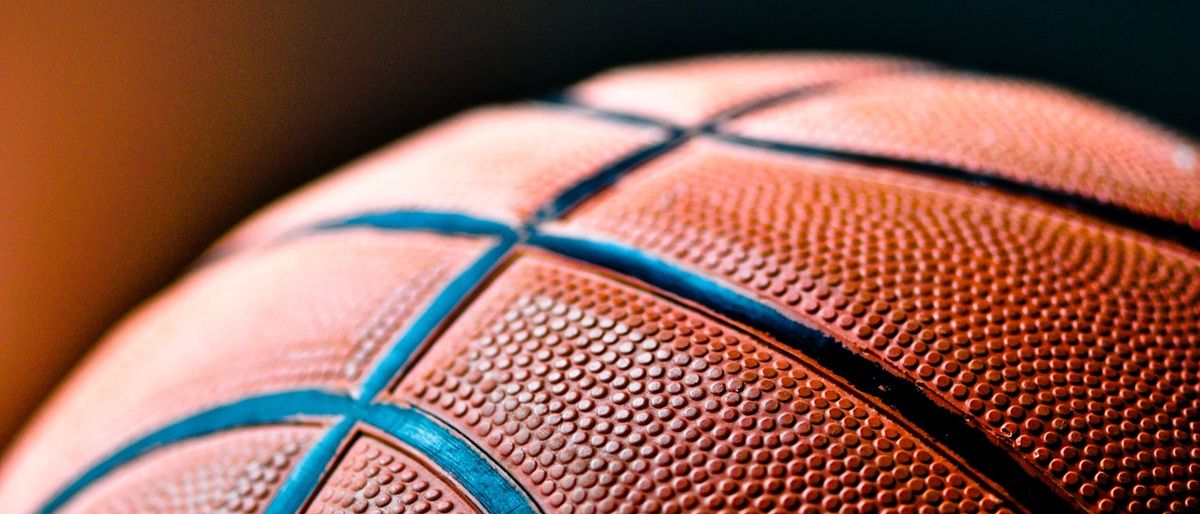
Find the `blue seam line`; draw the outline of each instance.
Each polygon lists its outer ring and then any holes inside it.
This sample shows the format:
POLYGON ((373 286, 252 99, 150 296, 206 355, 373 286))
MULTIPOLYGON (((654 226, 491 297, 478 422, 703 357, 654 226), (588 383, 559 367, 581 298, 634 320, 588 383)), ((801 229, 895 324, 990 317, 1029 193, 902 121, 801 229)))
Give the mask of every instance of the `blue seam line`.
POLYGON ((419 410, 384 404, 358 405, 349 397, 319 390, 302 390, 258 396, 216 407, 175 422, 128 445, 74 480, 40 509, 41 513, 51 513, 62 507, 83 490, 108 473, 152 451, 178 442, 232 429, 265 425, 323 416, 341 416, 341 420, 331 427, 306 453, 296 465, 264 514, 281 514, 295 512, 303 506, 321 479, 356 422, 364 421, 422 452, 433 462, 451 474, 471 495, 491 512, 531 513, 535 511, 526 493, 468 441, 441 425, 419 410))
MULTIPOLYGON (((698 133, 696 129, 683 129, 668 123, 577 105, 580 110, 625 123, 646 123, 663 128, 667 133, 665 139, 638 149, 565 190, 536 212, 532 220, 517 230, 499 222, 457 213, 404 210, 368 213, 302 228, 284 235, 281 240, 312 233, 356 227, 369 227, 392 230, 424 230, 438 233, 499 236, 501 241, 447 286, 380 362, 364 382, 359 399, 335 412, 346 417, 325 438, 306 455, 296 471, 302 480, 308 480, 309 469, 320 456, 336 450, 338 437, 344 438, 358 410, 375 407, 370 400, 387 386, 425 339, 442 324, 463 299, 486 279, 488 274, 508 252, 541 222, 560 218, 569 211, 613 184, 631 170, 683 143, 698 133)), ((159 445, 209 433, 198 431, 185 431, 175 438, 156 442, 136 441, 90 469, 43 507, 43 512, 51 512, 72 496, 116 467, 159 445)), ((264 414, 244 413, 239 408, 270 398, 298 398, 309 392, 304 391, 262 396, 230 404, 231 412, 218 408, 198 414, 154 434, 168 432, 179 425, 216 427, 208 432, 251 424, 264 414)), ((754 109, 797 96, 815 88, 808 86, 791 93, 758 99, 722 112, 700 126, 700 130, 754 109)), ((294 501, 300 493, 282 492, 297 490, 295 486, 286 486, 268 508, 271 513, 294 501)), ((478 457, 468 445, 466 454, 448 457, 469 458, 468 454, 478 457)), ((559 106, 569 106, 574 101, 563 98, 559 106)), ((323 407, 319 401, 309 404, 317 410, 323 407)), ((267 402, 266 407, 280 407, 267 402)))
POLYGON ((1059 494, 1024 468, 1023 464, 1003 449, 1006 443, 990 441, 985 433, 970 426, 969 422, 926 395, 917 384, 895 375, 873 360, 856 354, 824 332, 789 317, 764 302, 741 293, 705 276, 687 271, 658 257, 611 242, 537 233, 532 233, 527 244, 561 255, 587 262, 646 283, 662 291, 764 333, 815 361, 849 384, 851 388, 874 397, 897 412, 914 427, 931 435, 933 439, 948 448, 981 475, 994 481, 1018 503, 1034 512, 1071 512, 1075 509, 1059 494))
MULTIPOLYGON (((459 275, 444 288, 404 333, 364 381, 357 403, 363 405, 368 403, 394 380, 398 372, 408 363, 411 356, 426 339, 438 328, 448 321, 450 315, 472 291, 476 289, 515 245, 517 240, 515 236, 504 238, 459 275)), ((378 228, 389 228, 384 226, 374 226, 378 228)))
POLYGON ((352 401, 347 397, 317 390, 300 390, 252 397, 210 409, 170 424, 138 439, 93 466, 66 486, 39 510, 43 513, 52 513, 85 488, 111 471, 141 456, 162 446, 232 428, 275 423, 303 416, 342 415, 352 407, 352 401))
MULTIPOLYGON (((315 490, 328 466, 336 459, 336 452, 357 421, 363 420, 410 444, 409 433, 400 431, 402 424, 390 418, 382 418, 393 421, 388 427, 372 421, 380 408, 370 402, 390 383, 408 362, 417 348, 448 320, 449 316, 516 244, 518 234, 506 226, 489 221, 456 214, 398 211, 365 215, 325 225, 321 229, 335 229, 341 227, 367 227, 385 230, 405 230, 413 227, 430 228, 424 221, 435 220, 438 227, 453 226, 461 231, 455 233, 486 234, 499 235, 501 240, 446 286, 394 344, 364 381, 350 414, 305 455, 303 461, 284 482, 283 486, 264 514, 297 513, 315 490)), ((476 479, 490 484, 495 481, 480 470, 457 478, 468 491, 477 488, 476 479)), ((511 491, 491 492, 505 498, 515 496, 526 502, 522 494, 511 491)), ((454 466, 455 459, 434 459, 431 455, 432 460, 440 465, 454 466)), ((444 447, 462 448, 462 441, 445 441, 444 447)), ((472 456, 460 455, 458 459, 470 460, 472 456)), ((511 481, 501 479, 511 490, 511 481)), ((494 475, 497 469, 486 466, 494 475)), ((447 431, 441 436, 452 437, 447 431)))
MULTIPOLYGON (((517 230, 503 222, 475 217, 462 213, 442 211, 406 209, 366 212, 352 215, 348 217, 328 220, 291 229, 266 243, 272 245, 294 240, 320 233, 360 227, 372 227, 388 229, 401 229, 413 231, 453 235, 483 236, 490 235, 514 238, 518 237, 517 230)), ((189 270, 193 270, 203 268, 239 251, 241 246, 215 248, 209 251, 190 266, 189 270)))
POLYGON ((539 512, 533 501, 515 479, 505 472, 485 453, 465 438, 439 423, 429 415, 415 408, 404 408, 387 404, 371 404, 366 410, 364 421, 389 433, 415 449, 443 470, 491 514, 534 514, 539 512))
POLYGON ((293 514, 299 512, 322 478, 328 466, 333 464, 339 449, 356 422, 355 416, 346 416, 327 431, 302 457, 282 483, 281 487, 264 511, 264 514, 293 514))
POLYGON ((357 227, 368 227, 393 230, 427 231, 440 234, 482 236, 497 236, 505 239, 516 240, 518 236, 517 230, 501 222, 472 216, 462 213, 439 211, 405 210, 394 210, 359 214, 347 218, 320 223, 311 227, 298 230, 293 237, 300 237, 307 234, 357 227))
MULTIPOLYGON (((359 397, 355 399, 315 390, 290 391, 249 398, 204 411, 174 423, 129 444, 95 465, 64 488, 42 507, 41 513, 52 513, 81 491, 116 468, 160 446, 236 427, 270 423, 301 415, 340 415, 344 418, 316 445, 307 452, 267 509, 268 513, 287 512, 300 508, 312 491, 291 483, 296 480, 313 487, 349 430, 361 410, 370 407, 369 402, 386 387, 423 341, 449 318, 449 314, 477 287, 508 253, 522 236, 515 230, 498 222, 455 213, 408 211, 396 211, 367 214, 316 226, 310 232, 356 227, 365 227, 389 230, 427 229, 441 233, 499 236, 500 241, 448 284, 413 323, 364 381, 359 397)), ((447 448, 469 448, 461 444, 447 443, 447 448)), ((465 477, 462 484, 469 490, 474 487, 465 477)), ((514 497, 512 492, 493 492, 509 498, 514 497)), ((403 434, 390 433, 403 440, 403 434)), ((487 483, 495 485, 496 480, 489 479, 487 483)), ((469 477, 483 476, 476 472, 469 477)))
POLYGON ((337 455, 358 423, 362 422, 417 450, 420 454, 442 470, 489 513, 538 514, 533 501, 522 487, 485 453, 463 437, 434 420, 431 416, 417 409, 385 404, 356 404, 351 405, 349 413, 311 448, 283 482, 281 488, 263 514, 289 514, 299 512, 315 492, 331 466, 336 466, 337 455))

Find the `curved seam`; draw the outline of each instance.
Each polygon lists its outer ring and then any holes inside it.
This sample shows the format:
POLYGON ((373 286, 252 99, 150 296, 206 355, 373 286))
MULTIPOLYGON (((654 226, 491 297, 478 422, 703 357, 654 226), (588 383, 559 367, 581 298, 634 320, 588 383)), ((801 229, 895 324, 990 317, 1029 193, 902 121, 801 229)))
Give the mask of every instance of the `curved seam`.
POLYGON ((295 390, 252 397, 205 410, 174 422, 124 445, 71 481, 42 506, 37 512, 47 514, 59 509, 80 492, 109 473, 154 450, 174 443, 234 428, 285 422, 304 416, 342 416, 352 407, 352 401, 349 397, 318 390, 295 390))
POLYGON ((603 190, 613 185, 630 171, 684 143, 692 137, 691 133, 668 128, 666 138, 656 143, 644 146, 632 152, 585 178, 566 188, 534 213, 533 219, 526 225, 534 226, 547 220, 559 219, 603 190))
POLYGON ((1117 204, 1103 202, 1080 195, 1042 187, 1026 182, 1010 179, 991 171, 976 171, 935 163, 841 150, 828 147, 805 145, 747 137, 720 131, 714 128, 704 132, 715 139, 740 146, 769 150, 779 153, 892 169, 913 174, 984 187, 1010 194, 1032 198, 1050 206, 1060 208, 1153 238, 1175 244, 1195 252, 1200 252, 1200 232, 1183 223, 1156 216, 1141 213, 1117 204))
POLYGON ((295 514, 303 508, 309 497, 314 493, 330 464, 334 462, 343 442, 350 433, 357 420, 357 416, 345 416, 324 434, 319 441, 308 449, 284 480, 279 490, 264 510, 262 514, 295 514))
MULTIPOLYGON (((1117 204, 1108 203, 1079 195, 1006 178, 997 172, 984 170, 977 171, 931 162, 844 150, 835 148, 784 142, 738 135, 724 131, 715 123, 705 123, 691 130, 666 121, 637 116, 578 103, 570 96, 561 96, 546 104, 622 123, 651 123, 674 130, 682 130, 692 135, 703 134, 731 144, 769 150, 779 153, 874 166, 884 166, 905 172, 994 189, 1010 194, 1031 197, 1045 204, 1064 209, 1159 240, 1173 243, 1194 252, 1200 252, 1200 231, 1184 223, 1139 212, 1117 204)), ((796 97, 787 96, 786 101, 796 97)), ((769 102, 764 107, 777 103, 769 102)))
POLYGON ((593 107, 579 102, 568 92, 563 92, 543 98, 539 103, 550 108, 568 109, 590 116, 619 123, 656 126, 668 133, 666 139, 643 147, 631 153, 570 186, 537 211, 528 225, 535 226, 543 222, 562 218, 587 201, 616 184, 626 175, 651 160, 683 144, 719 124, 778 103, 825 92, 840 84, 854 79, 846 79, 809 84, 754 98, 719 111, 694 127, 682 126, 671 122, 643 116, 593 107))
MULTIPOLYGON (((281 420, 263 414, 271 409, 242 414, 243 405, 265 402, 264 407, 277 407, 275 400, 296 395, 307 399, 300 403, 319 407, 290 415, 325 414, 344 416, 302 459, 266 511, 271 513, 301 505, 314 491, 303 491, 299 483, 314 487, 355 422, 363 419, 362 414, 398 407, 370 402, 389 384, 399 378, 416 349, 440 327, 450 322, 449 316, 490 274, 515 245, 526 241, 540 223, 561 218, 577 207, 618 182, 629 172, 700 134, 716 134, 716 125, 755 110, 824 90, 845 80, 806 85, 779 93, 755 98, 719 112, 697 127, 685 129, 670 123, 583 105, 564 95, 547 103, 561 107, 574 107, 588 113, 621 122, 658 125, 668 133, 665 139, 639 148, 565 189, 544 206, 519 230, 499 222, 458 213, 414 210, 400 210, 364 213, 340 219, 323 221, 283 234, 277 242, 321 232, 358 227, 369 227, 390 230, 415 230, 457 235, 497 235, 502 240, 444 288, 373 369, 364 381, 357 400, 315 392, 330 398, 308 398, 315 391, 298 391, 243 400, 228 406, 244 417, 230 415, 221 408, 210 410, 164 428, 155 433, 167 432, 190 420, 214 418, 221 421, 208 430, 183 430, 176 436, 158 441, 148 437, 129 445, 87 471, 45 505, 42 512, 50 512, 62 505, 74 495, 115 468, 158 446, 221 430, 281 420), (336 405, 324 403, 337 397, 336 405), (330 406, 334 412, 324 412, 330 406)), ((588 260, 552 246, 561 246, 553 236, 537 236, 537 245, 560 254, 588 260)), ((492 458, 468 440, 453 438, 473 449, 464 453, 459 446, 459 456, 492 458)), ((200 267, 229 254, 223 253, 199 262, 200 267)), ((648 280, 614 266, 605 266, 654 284, 648 280)), ((839 345, 825 343, 808 350, 824 347, 845 349, 839 345)), ((774 311, 752 300, 741 298, 767 311, 774 311)), ((771 326, 770 316, 759 321, 771 326)), ((526 507, 534 504, 525 493, 526 507)), ((698 276, 692 276, 695 280, 712 282, 698 276)), ((452 464, 456 459, 442 459, 452 464)), ((709 303, 696 301, 708 308, 709 303)))
POLYGON ((593 106, 578 98, 570 89, 561 90, 530 101, 551 108, 575 110, 594 117, 623 123, 656 126, 667 130, 681 132, 697 132, 727 122, 755 111, 771 107, 778 104, 829 90, 855 81, 873 79, 884 76, 903 75, 938 71, 943 69, 939 64, 926 62, 899 63, 893 67, 877 70, 859 75, 823 81, 797 86, 763 94, 718 111, 694 126, 680 124, 655 117, 601 107, 593 106))
POLYGON ((626 124, 634 124, 661 128, 668 131, 686 131, 688 127, 657 118, 626 112, 592 106, 579 100, 567 90, 561 90, 554 93, 528 100, 529 103, 551 109, 562 111, 576 111, 581 114, 600 119, 626 124))
MULTIPOLYGON (((337 451, 353 430, 354 423, 364 421, 402 440, 406 436, 370 420, 370 414, 379 408, 371 401, 400 375, 408 364, 415 351, 441 327, 448 323, 450 316, 470 293, 480 285, 515 244, 518 234, 506 229, 499 232, 470 232, 474 234, 487 233, 500 236, 502 240, 477 259, 437 294, 367 375, 345 419, 304 455, 302 466, 298 466, 284 483, 278 495, 268 506, 264 514, 280 514, 297 511, 309 501, 330 465, 338 458, 337 451)), ((322 225, 327 229, 364 226, 386 230, 406 230, 412 228, 412 218, 424 219, 429 213, 405 211, 378 213, 351 218, 351 222, 343 221, 322 225)), ((490 221, 454 214, 455 224, 486 228, 490 231, 496 227, 490 221)), ((471 456, 463 453, 459 458, 469 460, 471 456)))
POLYGON ((421 344, 431 338, 437 330, 452 321, 451 315, 478 286, 483 283, 493 270, 517 243, 517 237, 506 237, 476 260, 445 287, 406 330, 374 367, 362 384, 357 404, 364 405, 369 403, 391 383, 397 379, 421 344))
MULTIPOLYGON (((308 223, 288 230, 263 242, 262 246, 272 246, 322 233, 362 227, 379 228, 450 235, 517 237, 518 229, 498 220, 483 218, 460 212, 417 209, 395 209, 383 211, 367 211, 308 223)), ((187 271, 192 271, 206 267, 238 253, 246 247, 238 246, 214 248, 190 265, 187 271)))
POLYGON ((1077 510, 1064 495, 1038 478, 1040 471, 1005 450, 961 415, 939 404, 925 393, 917 383, 892 373, 877 362, 858 354, 823 331, 791 318, 763 303, 702 275, 690 272, 654 256, 611 242, 537 233, 531 235, 529 245, 599 266, 633 278, 727 318, 762 332, 809 357, 856 390, 893 409, 904 419, 958 456, 972 471, 997 484, 1021 506, 1032 512, 1065 512, 1077 510))
POLYGON ((511 513, 534 514, 542 512, 540 508, 520 482, 487 452, 439 418, 416 407, 402 407, 397 405, 377 403, 367 407, 363 417, 364 421, 417 450, 420 454, 438 466, 463 487, 489 513, 511 513))
POLYGON ((334 231, 347 228, 364 227, 397 230, 424 231, 438 234, 476 236, 495 236, 505 239, 518 239, 518 230, 499 221, 457 212, 410 209, 393 210, 365 212, 347 217, 318 223, 296 230, 291 237, 296 238, 315 233, 334 231))

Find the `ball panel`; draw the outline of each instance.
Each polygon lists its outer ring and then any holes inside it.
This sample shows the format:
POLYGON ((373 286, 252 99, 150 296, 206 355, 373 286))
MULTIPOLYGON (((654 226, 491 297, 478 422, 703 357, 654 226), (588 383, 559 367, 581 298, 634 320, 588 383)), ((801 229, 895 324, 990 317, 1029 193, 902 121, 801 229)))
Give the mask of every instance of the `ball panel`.
POLYGON ((23 439, 0 475, 0 503, 36 490, 48 495, 83 469, 135 437, 199 410, 260 394, 306 388, 351 391, 367 369, 432 297, 490 246, 492 241, 417 233, 385 233, 357 230, 321 234, 243 253, 201 269, 160 295, 119 327, 55 397, 23 439))
POLYGON ((64 514, 124 514, 135 513, 180 514, 201 512, 254 514, 262 512, 300 457, 320 436, 321 428, 310 426, 267 426, 241 429, 200 438, 157 450, 114 472, 70 502, 60 511, 64 514))
POLYGON ((1200 228, 1200 148, 1195 143, 1141 119, 1099 103, 1048 86, 974 75, 939 73, 870 78, 840 85, 817 98, 800 99, 757 111, 733 122, 727 131, 739 135, 949 165, 1078 196, 1200 228))
POLYGON ((880 56, 805 53, 801 54, 755 54, 708 57, 620 68, 599 75, 576 86, 569 91, 570 95, 587 105, 655 118, 686 125, 698 124, 721 112, 757 99, 768 97, 807 86, 926 66, 920 62, 880 56))
POLYGON ((360 434, 340 457, 304 512, 308 514, 344 514, 364 512, 409 513, 421 514, 478 513, 482 511, 460 485, 414 450, 391 437, 360 434))
POLYGON ((697 509, 754 512, 820 508, 830 512, 899 512, 914 506, 956 508, 968 512, 1005 512, 1004 501, 993 489, 934 445, 806 361, 726 323, 593 273, 576 263, 534 252, 518 258, 467 308, 399 386, 395 401, 410 402, 442 418, 494 456, 548 512, 683 512, 697 509))
POLYGON ((1002 446, 1041 469, 1045 479, 1088 508, 1152 508, 1151 500, 1181 507, 1200 498, 1200 367, 1200 268, 1194 255, 1046 206, 973 187, 884 170, 709 142, 692 143, 632 174, 551 232, 619 241, 721 281, 843 341, 850 348, 880 362, 977 423, 1002 446))
POLYGON ((529 105, 480 109, 458 117, 373 154, 269 207, 232 233, 220 246, 233 247, 270 239, 302 225, 365 213, 409 209, 465 213, 518 225, 562 191, 633 150, 666 137, 663 130, 645 126, 635 127, 529 105))

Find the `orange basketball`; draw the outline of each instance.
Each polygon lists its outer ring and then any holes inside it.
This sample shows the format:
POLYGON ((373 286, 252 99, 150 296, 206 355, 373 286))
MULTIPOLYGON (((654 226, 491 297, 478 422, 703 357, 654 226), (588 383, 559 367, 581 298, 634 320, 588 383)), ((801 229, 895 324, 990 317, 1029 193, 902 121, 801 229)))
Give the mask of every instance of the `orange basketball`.
POLYGON ((379 151, 266 209, 217 244, 194 269, 115 328, 37 416, 0 467, 0 504, 5 512, 129 513, 670 512, 1200 512, 1200 167, 1196 143, 1123 111, 1046 85, 949 71, 923 62, 871 56, 778 54, 717 57, 627 68, 605 73, 548 99, 477 109, 379 151))

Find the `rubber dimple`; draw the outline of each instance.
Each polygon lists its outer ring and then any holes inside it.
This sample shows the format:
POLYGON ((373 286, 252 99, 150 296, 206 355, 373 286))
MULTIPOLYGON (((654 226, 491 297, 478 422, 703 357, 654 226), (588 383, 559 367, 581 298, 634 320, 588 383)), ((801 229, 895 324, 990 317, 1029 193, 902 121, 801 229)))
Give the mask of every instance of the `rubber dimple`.
POLYGON ((512 472, 547 512, 681 512, 699 509, 751 512, 821 508, 829 512, 902 512, 910 508, 941 508, 988 512, 1009 511, 993 487, 949 458, 938 448, 806 361, 729 325, 593 273, 560 258, 533 254, 522 256, 501 274, 448 330, 400 386, 395 401, 414 403, 442 418, 483 447, 512 472))
POLYGON ((344 514, 375 511, 399 514, 406 513, 424 514, 477 513, 481 512, 474 501, 455 481, 401 442, 382 436, 360 434, 333 466, 324 484, 313 496, 314 500, 304 512, 308 514, 344 514))
POLYGON ((184 442, 156 451, 110 475, 69 503, 60 511, 64 514, 120 514, 152 512, 165 514, 195 512, 255 514, 262 511, 300 456, 320 434, 319 428, 312 426, 266 426, 253 428, 243 428, 184 442))
POLYGON ((925 73, 869 78, 838 86, 817 99, 787 102, 749 114, 723 128, 738 136, 952 166, 1122 208, 1200 230, 1200 147, 1196 143, 1128 113, 1048 86, 1000 78, 948 73, 925 73))
POLYGON ((198 271, 163 293, 114 330, 92 359, 65 384, 64 390, 50 403, 14 450, 0 480, 0 498, 44 498, 88 464, 92 464, 141 435, 192 413, 240 399, 268 393, 312 388, 351 393, 380 355, 392 346, 414 316, 442 288, 493 242, 487 238, 464 238, 418 233, 385 233, 359 229, 313 236, 236 255, 198 271))
POLYGON ((1040 478, 1089 510, 1183 508, 1200 498, 1200 367, 1200 267, 1195 256, 1141 236, 1033 202, 953 183, 913 177, 901 171, 871 168, 704 141, 692 144, 638 171, 550 231, 590 239, 615 240, 729 285, 839 339, 848 347, 922 386, 930 394, 983 429, 998 444, 1040 470, 1040 478))

